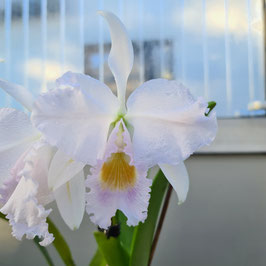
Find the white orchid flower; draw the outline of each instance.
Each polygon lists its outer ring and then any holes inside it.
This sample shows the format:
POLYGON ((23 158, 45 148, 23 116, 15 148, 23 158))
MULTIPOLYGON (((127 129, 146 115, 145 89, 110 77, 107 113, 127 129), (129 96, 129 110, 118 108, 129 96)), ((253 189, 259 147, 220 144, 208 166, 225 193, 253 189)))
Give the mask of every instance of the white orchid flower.
POLYGON ((201 98, 195 100, 187 88, 178 82, 161 79, 150 80, 139 87, 131 94, 126 102, 125 96, 128 77, 132 69, 133 61, 133 50, 131 42, 124 26, 114 14, 107 12, 99 12, 109 23, 112 42, 108 63, 116 81, 117 89, 117 98, 105 84, 86 75, 68 72, 57 80, 57 88, 41 95, 35 103, 32 114, 33 124, 40 130, 51 145, 56 146, 72 158, 92 167, 86 182, 90 190, 87 195, 87 203, 86 210, 91 216, 91 220, 103 228, 110 226, 112 217, 119 208, 127 216, 129 225, 135 225, 146 219, 151 181, 146 178, 147 169, 158 164, 178 195, 180 203, 186 199, 189 183, 187 171, 183 163, 193 152, 202 146, 210 144, 215 136, 217 126, 215 112, 206 117, 207 103, 201 98))
MULTIPOLYGON (((13 236, 21 240, 24 234, 28 240, 38 236, 43 240, 39 243, 45 246, 51 243, 54 239, 53 235, 48 232, 48 226, 46 219, 52 209, 45 210, 44 206, 56 199, 56 201, 59 211, 66 224, 72 229, 79 227, 85 210, 85 194, 84 175, 83 170, 84 164, 75 162, 60 151, 48 144, 44 141, 41 134, 34 128, 28 115, 23 112, 10 108, 0 108, 0 200, 2 207, 0 210, 9 220, 12 230, 13 236), (66 182, 62 183, 55 182, 57 177, 66 182)), ((19 85, 2 80, 0 80, 0 87, 10 94, 30 111, 31 111, 33 103, 33 97, 29 91, 19 85)))

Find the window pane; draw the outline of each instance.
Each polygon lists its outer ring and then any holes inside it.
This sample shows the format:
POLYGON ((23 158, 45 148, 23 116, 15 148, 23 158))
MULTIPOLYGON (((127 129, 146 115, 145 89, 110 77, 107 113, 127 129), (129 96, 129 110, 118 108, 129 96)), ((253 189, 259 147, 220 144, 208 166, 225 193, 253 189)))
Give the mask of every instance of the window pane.
MULTIPOLYGON (((226 117, 264 115, 265 111, 248 111, 248 103, 258 100, 265 101, 264 74, 265 76, 264 58, 263 15, 262 0, 201 0, 179 0, 129 1, 115 0, 111 1, 57 0, 16 0, 10 1, 0 0, 0 57, 6 61, 0 64, 1 77, 28 86, 35 94, 53 87, 53 83, 56 78, 67 70, 83 72, 104 81, 115 91, 115 84, 107 64, 107 59, 110 47, 110 37, 105 23, 95 12, 100 9, 108 10, 117 14, 123 21, 127 28, 132 39, 135 53, 135 64, 128 83, 129 92, 146 80, 161 77, 171 79, 176 79, 187 85, 196 96, 202 95, 208 100, 214 100, 218 103, 217 108, 218 117, 226 117)), ((11 104, 15 107, 21 107, 1 91, 0 106, 11 104)))

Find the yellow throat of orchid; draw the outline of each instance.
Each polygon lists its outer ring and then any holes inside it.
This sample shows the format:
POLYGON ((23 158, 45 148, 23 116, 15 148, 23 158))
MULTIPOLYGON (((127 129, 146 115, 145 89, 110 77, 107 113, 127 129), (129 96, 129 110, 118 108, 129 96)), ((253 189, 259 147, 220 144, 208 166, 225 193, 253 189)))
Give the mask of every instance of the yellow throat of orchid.
POLYGON ((136 181, 136 169, 134 165, 130 165, 129 162, 130 159, 128 155, 127 155, 123 152, 119 152, 117 153, 113 153, 103 165, 101 169, 101 171, 100 175, 102 187, 105 189, 109 189, 114 191, 117 190, 125 190, 129 188, 134 186, 136 181))
POLYGON ((111 155, 103 164, 101 169, 100 176, 101 184, 103 189, 109 189, 115 191, 120 190, 125 190, 135 185, 137 173, 135 166, 130 164, 130 157, 123 151, 126 145, 124 141, 123 133, 125 129, 121 123, 119 129, 116 135, 115 143, 118 149, 117 152, 111 154, 111 155))

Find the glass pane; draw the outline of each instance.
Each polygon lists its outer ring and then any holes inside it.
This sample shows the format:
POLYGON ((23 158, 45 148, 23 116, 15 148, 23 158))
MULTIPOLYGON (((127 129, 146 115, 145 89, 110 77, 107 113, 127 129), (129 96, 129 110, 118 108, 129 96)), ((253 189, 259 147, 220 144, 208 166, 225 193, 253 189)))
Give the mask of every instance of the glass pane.
MULTIPOLYGON (((201 0, 181 0, 129 1, 115 0, 111 1, 57 0, 16 0, 10 1, 0 0, 0 58, 6 60, 0 64, 1 78, 22 84, 30 88, 35 94, 52 88, 54 80, 67 70, 83 72, 104 81, 115 91, 115 84, 107 63, 108 54, 110 49, 110 37, 105 23, 95 12, 100 9, 108 10, 117 14, 123 21, 127 28, 132 39, 135 53, 135 64, 128 83, 128 94, 145 80, 161 77, 171 79, 176 79, 188 86, 195 96, 203 96, 208 100, 214 100, 218 103, 217 112, 219 117, 232 117, 241 116, 264 115, 265 111, 248 111, 248 103, 257 100, 261 101, 265 100, 264 78, 265 74, 264 59, 263 15, 262 0, 201 0)), ((0 106, 10 105, 21 108, 17 103, 0 91, 0 106)))

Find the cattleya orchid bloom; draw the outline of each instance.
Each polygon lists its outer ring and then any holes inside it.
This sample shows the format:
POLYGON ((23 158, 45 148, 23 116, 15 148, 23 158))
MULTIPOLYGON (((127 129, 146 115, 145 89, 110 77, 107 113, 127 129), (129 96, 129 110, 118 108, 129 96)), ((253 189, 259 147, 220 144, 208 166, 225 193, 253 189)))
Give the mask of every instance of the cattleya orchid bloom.
MULTIPOLYGON (((72 229, 79 227, 85 210, 85 196, 84 175, 83 170, 84 164, 75 162, 63 153, 50 145, 43 140, 42 136, 32 125, 30 118, 26 113, 10 108, 0 108, 0 203, 2 207, 0 210, 6 217, 12 227, 12 234, 20 241, 25 234, 29 240, 37 236, 43 240, 39 243, 44 246, 51 243, 54 238, 52 234, 48 232, 48 225, 45 220, 50 213, 51 209, 45 210, 44 206, 55 200, 62 217, 68 226, 72 229), (53 180, 61 175, 65 177, 71 176, 71 180, 57 187, 52 191, 53 185, 53 180)), ((15 98, 26 108, 31 111, 33 103, 33 97, 31 93, 20 85, 14 84, 0 79, 0 87, 15 98)))
MULTIPOLYGON (((127 81, 133 65, 133 51, 132 44, 124 26, 118 18, 112 13, 100 11, 99 13, 107 20, 111 35, 112 45, 108 60, 109 65, 117 86, 117 98, 105 84, 87 75, 68 72, 57 80, 56 88, 41 95, 35 102, 32 114, 33 123, 51 145, 57 147, 70 157, 91 167, 85 183, 90 190, 86 197, 86 209, 92 221, 104 229, 111 225, 111 218, 119 208, 127 217, 127 225, 136 225, 146 219, 151 181, 147 177, 147 170, 155 165, 159 166, 177 193, 180 203, 186 199, 189 183, 187 171, 183 163, 194 151, 205 145, 210 144, 215 137, 217 126, 215 112, 206 117, 207 104, 202 98, 194 99, 187 88, 176 81, 171 81, 164 79, 156 79, 145 82, 132 93, 126 101, 126 93, 127 81)), ((61 184, 70 180, 58 178, 55 182, 61 184)))

